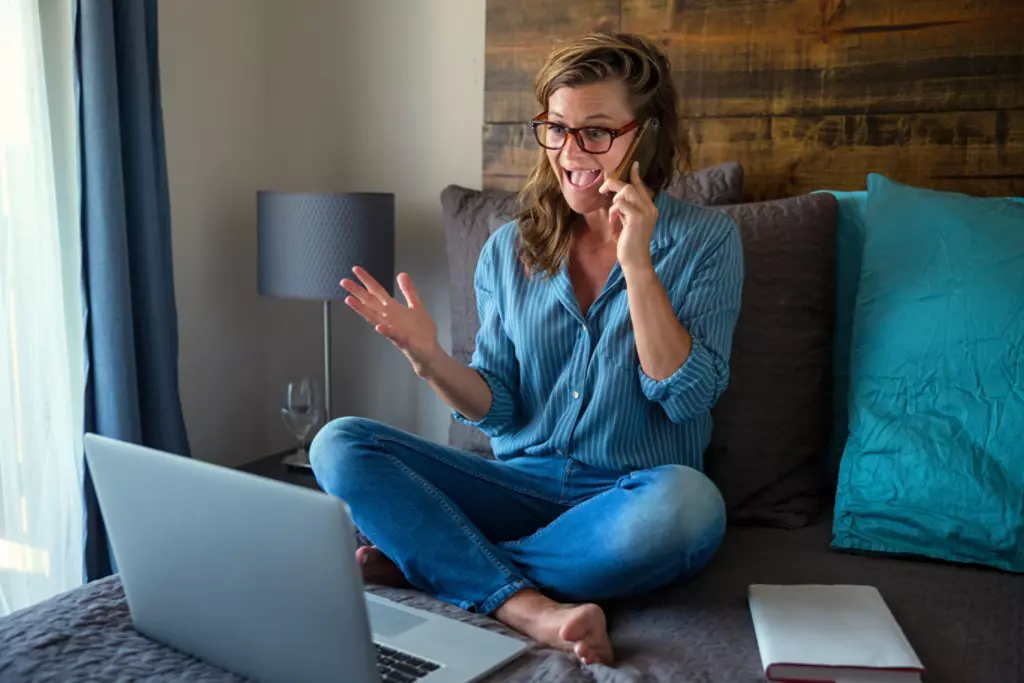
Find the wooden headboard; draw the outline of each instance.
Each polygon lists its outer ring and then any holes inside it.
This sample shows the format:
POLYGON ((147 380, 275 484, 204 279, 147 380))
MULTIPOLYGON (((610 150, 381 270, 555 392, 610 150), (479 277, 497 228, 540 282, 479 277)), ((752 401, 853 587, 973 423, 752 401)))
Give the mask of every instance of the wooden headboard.
POLYGON ((518 189, 537 157, 537 147, 525 122, 539 111, 531 81, 553 45, 591 30, 619 30, 647 34, 667 50, 684 104, 695 169, 729 160, 739 161, 745 167, 747 200, 787 196, 817 189, 863 189, 867 172, 880 172, 905 183, 987 196, 1024 195, 1024 0, 488 0, 487 15, 483 184, 489 188, 518 189))

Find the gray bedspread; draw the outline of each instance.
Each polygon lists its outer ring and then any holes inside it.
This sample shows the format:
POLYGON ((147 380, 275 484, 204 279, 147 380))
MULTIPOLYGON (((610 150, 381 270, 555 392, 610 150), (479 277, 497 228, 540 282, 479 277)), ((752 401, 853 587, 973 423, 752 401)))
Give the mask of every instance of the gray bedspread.
MULTIPOLYGON (((675 586, 638 599, 607 606, 618 660, 615 666, 581 666, 569 655, 533 645, 524 656, 487 679, 493 682, 702 682, 752 683, 764 680, 745 596, 749 583, 863 583, 878 586, 927 668, 926 683, 1024 682, 1024 576, 984 569, 913 560, 855 556, 828 551, 829 519, 812 527, 794 531, 759 528, 731 528, 720 553, 702 577, 687 585, 675 586)), ((0 681, 185 681, 222 683, 241 679, 144 638, 132 628, 119 579, 112 576, 0 620, 0 681)), ((467 614, 414 591, 374 590, 393 599, 507 633, 501 625, 484 617, 467 614)))

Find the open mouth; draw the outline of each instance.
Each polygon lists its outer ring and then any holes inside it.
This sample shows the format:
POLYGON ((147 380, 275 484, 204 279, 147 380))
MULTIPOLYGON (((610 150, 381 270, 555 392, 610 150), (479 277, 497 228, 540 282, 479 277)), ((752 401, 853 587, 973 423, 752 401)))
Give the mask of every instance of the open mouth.
POLYGON ((568 169, 562 168, 568 180, 570 185, 577 189, 583 189, 589 187, 598 182, 602 175, 601 169, 568 169))

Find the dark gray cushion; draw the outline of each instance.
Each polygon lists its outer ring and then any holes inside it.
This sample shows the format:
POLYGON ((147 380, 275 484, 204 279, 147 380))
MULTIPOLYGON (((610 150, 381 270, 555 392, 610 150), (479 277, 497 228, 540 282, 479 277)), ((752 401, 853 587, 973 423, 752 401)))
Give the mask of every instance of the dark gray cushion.
POLYGON ((675 182, 666 189, 666 193, 674 197, 687 200, 697 204, 712 206, 737 204, 742 201, 744 174, 743 168, 738 162, 729 162, 702 169, 696 172, 681 175, 675 182))
MULTIPOLYGON (((479 326, 473 280, 479 254, 491 231, 509 220, 515 212, 516 196, 513 192, 497 190, 477 190, 451 184, 442 191, 441 198, 450 281, 452 352, 457 360, 468 364, 475 346, 475 337, 479 326)), ((730 162, 681 176, 666 192, 674 196, 685 198, 695 203, 709 205, 722 205, 742 201, 743 169, 739 163, 730 162)), ((490 453, 489 441, 481 432, 452 419, 448 441, 453 446, 485 455, 490 453)))
POLYGON ((714 430, 705 461, 706 471, 721 489, 733 521, 764 523, 790 527, 807 525, 819 506, 821 457, 828 447, 831 425, 832 334, 835 315, 835 246, 838 205, 833 195, 815 194, 719 208, 739 225, 744 247, 745 279, 741 310, 734 336, 729 387, 713 410, 714 430))
MULTIPOLYGON (((730 386, 712 412, 715 426, 705 461, 707 472, 721 489, 733 522, 777 525, 790 528, 808 525, 820 507, 820 463, 830 435, 831 347, 835 313, 835 246, 838 202, 827 192, 771 201, 712 207, 730 215, 739 225, 744 245, 745 279, 742 307, 734 339, 730 386)), ((453 353, 462 363, 470 361, 478 327, 473 277, 479 252, 490 233, 512 216, 515 198, 509 193, 480 192, 451 186, 442 193, 451 280, 453 353)), ((451 445, 483 455, 491 453, 488 439, 481 432, 452 420, 449 436, 451 445)))
MULTIPOLYGON (((475 338, 479 327, 474 284, 475 269, 483 246, 491 233, 491 223, 496 220, 499 226, 515 213, 516 198, 513 193, 495 190, 483 191, 452 185, 442 191, 441 198, 449 272, 451 315, 452 356, 466 365, 470 362, 475 346, 475 338)), ((449 430, 449 443, 453 446, 482 455, 489 456, 491 451, 488 437, 474 428, 452 419, 449 430)))

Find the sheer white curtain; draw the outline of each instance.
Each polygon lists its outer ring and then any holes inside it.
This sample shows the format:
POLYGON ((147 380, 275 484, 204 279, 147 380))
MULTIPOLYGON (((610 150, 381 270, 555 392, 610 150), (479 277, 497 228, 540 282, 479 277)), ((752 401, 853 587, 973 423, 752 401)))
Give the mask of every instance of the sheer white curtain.
POLYGON ((28 606, 82 582, 81 432, 83 362, 77 205, 71 8, 67 0, 0 0, 0 283, 0 615, 28 606))

